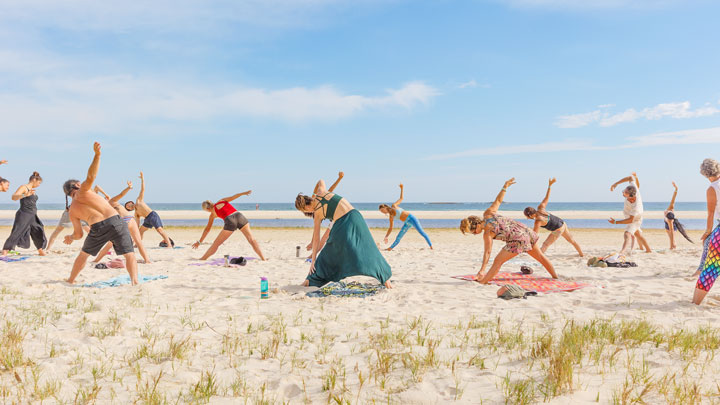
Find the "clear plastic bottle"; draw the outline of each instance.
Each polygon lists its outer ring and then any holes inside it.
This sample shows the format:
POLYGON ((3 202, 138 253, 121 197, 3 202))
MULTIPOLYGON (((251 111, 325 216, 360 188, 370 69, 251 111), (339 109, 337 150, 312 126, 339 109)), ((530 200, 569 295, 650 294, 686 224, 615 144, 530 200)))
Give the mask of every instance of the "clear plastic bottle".
POLYGON ((265 277, 261 277, 261 299, 265 299, 269 298, 269 283, 267 278, 265 277))

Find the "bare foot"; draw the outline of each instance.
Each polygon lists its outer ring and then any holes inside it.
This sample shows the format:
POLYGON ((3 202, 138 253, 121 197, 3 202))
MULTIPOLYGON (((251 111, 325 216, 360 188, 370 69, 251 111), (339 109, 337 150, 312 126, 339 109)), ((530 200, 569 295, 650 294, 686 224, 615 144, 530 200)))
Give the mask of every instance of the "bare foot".
POLYGON ((431 249, 429 250, 433 250, 433 247, 432 246, 428 247, 431 249))
POLYGON ((384 285, 387 289, 391 289, 393 288, 392 285, 388 279, 384 284, 384 285))
POLYGON ((387 251, 392 251, 392 248, 386 248, 388 249, 384 249, 387 251))
POLYGON ((65 281, 70 284, 75 284, 75 282, 73 279, 72 281, 69 279, 65 280, 65 281))
POLYGON ((43 249, 38 249, 38 252, 39 256, 45 256, 47 255, 43 249))
POLYGON ((2 256, 7 256, 8 252, 7 250, 3 250, 2 252, 2 256))
POLYGON ((309 286, 309 280, 306 279, 302 284, 302 286, 307 287, 309 286))

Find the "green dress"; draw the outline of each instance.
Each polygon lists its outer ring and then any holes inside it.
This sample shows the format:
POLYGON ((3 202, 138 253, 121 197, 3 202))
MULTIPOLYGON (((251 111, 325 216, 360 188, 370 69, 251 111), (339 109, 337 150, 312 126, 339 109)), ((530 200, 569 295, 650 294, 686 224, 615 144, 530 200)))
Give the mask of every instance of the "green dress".
MULTIPOLYGON (((358 210, 353 209, 335 221, 327 241, 317 258, 315 265, 315 272, 308 275, 309 286, 322 286, 331 281, 336 282, 348 277, 359 275, 373 277, 383 284, 392 277, 391 267, 384 258, 378 248, 363 217, 358 210)), ((322 206, 327 206, 325 217, 331 219, 339 202, 343 198, 336 194, 330 200, 320 199, 322 206)))

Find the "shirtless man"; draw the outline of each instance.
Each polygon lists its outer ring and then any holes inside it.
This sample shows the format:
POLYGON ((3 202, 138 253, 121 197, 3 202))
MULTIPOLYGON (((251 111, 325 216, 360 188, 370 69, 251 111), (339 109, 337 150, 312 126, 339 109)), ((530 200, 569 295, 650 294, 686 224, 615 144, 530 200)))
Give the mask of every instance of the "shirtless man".
POLYGON ((69 245, 75 240, 82 239, 83 233, 81 219, 90 224, 91 229, 83 245, 82 250, 74 262, 72 270, 67 282, 72 284, 85 265, 89 256, 96 256, 106 242, 112 242, 117 254, 125 256, 127 269, 132 285, 138 284, 137 273, 137 263, 134 253, 132 239, 128 228, 116 211, 108 202, 93 191, 92 187, 98 173, 101 151, 100 143, 94 142, 94 158, 89 168, 86 180, 82 183, 78 180, 69 180, 64 183, 63 190, 66 195, 66 206, 68 196, 72 198, 72 203, 69 207, 70 219, 74 229, 73 234, 64 236, 64 243, 69 245))
POLYGON ((144 194, 145 190, 144 177, 142 172, 140 172, 141 185, 141 189, 136 202, 129 201, 124 204, 125 209, 129 211, 135 211, 135 219, 138 225, 140 224, 140 218, 145 218, 140 229, 140 233, 141 239, 147 230, 154 228, 162 237, 166 247, 171 249, 174 245, 174 243, 169 237, 163 228, 162 222, 157 212, 153 211, 144 201, 144 194))
MULTIPOLYGON (((118 201, 124 197, 132 188, 132 182, 128 181, 127 183, 127 187, 120 192, 117 196, 111 198, 100 186, 96 185, 94 191, 103 195, 110 204, 122 218, 127 225, 133 240, 146 264, 152 263, 151 262, 144 247, 138 226, 132 214, 125 209, 118 201)), ((105 256, 112 246, 112 242, 108 242, 97 256, 93 262, 97 263, 105 256)))

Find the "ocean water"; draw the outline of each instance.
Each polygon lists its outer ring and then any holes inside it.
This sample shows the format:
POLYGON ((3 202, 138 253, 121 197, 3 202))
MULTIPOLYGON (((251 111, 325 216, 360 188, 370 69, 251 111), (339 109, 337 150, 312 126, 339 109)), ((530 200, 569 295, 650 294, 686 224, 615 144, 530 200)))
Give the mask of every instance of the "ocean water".
MULTIPOLYGON (((598 215, 593 219, 571 219, 565 220, 570 228, 594 228, 623 229, 618 225, 607 223, 608 211, 623 211, 623 202, 553 202, 548 205, 548 211, 595 211, 598 215)), ((491 203, 403 203, 402 208, 411 211, 477 211, 480 215, 491 203)), ((298 215, 297 219, 252 219, 252 227, 312 227, 312 220, 298 215)), ((199 203, 148 203, 152 208, 161 211, 185 210, 202 211, 199 203)), ((459 219, 426 219, 421 222, 424 228, 458 228, 459 219)), ((192 219, 176 220, 168 219, 162 221, 169 226, 205 226, 207 219, 192 219)), ((259 203, 259 210, 284 211, 295 211, 293 203, 259 203)), ((675 207, 676 211, 705 211, 706 202, 678 202, 675 207)), ((502 204, 501 209, 509 211, 521 211, 528 206, 536 207, 537 202, 511 202, 502 204)), ((705 228, 705 219, 680 219, 687 229, 700 230, 705 228)), ((651 229, 663 229, 665 224, 659 219, 644 219, 642 228, 651 229)), ((667 208, 667 202, 644 202, 644 209, 648 211, 661 211, 667 208)), ((366 219, 369 227, 388 227, 388 219, 366 219)), ((39 203, 39 210, 64 210, 64 203, 55 204, 51 203, 47 204, 39 203)), ((376 210, 380 203, 353 203, 354 207, 360 210, 376 210)), ((257 206, 253 203, 238 203, 233 205, 240 211, 253 211, 257 206)), ((1 203, 0 210, 17 210, 18 203, 1 203)), ((0 225, 12 225, 13 219, 0 219, 0 225)), ((49 220, 45 219, 46 225, 55 226, 57 219, 49 220)), ((521 220, 527 225, 532 225, 531 221, 521 220)), ((216 220, 216 224, 221 224, 221 220, 216 220)))
MULTIPOLYGON (((476 210, 482 213, 492 202, 431 203, 425 202, 416 203, 410 202, 402 204, 402 208, 412 211, 457 211, 476 210)), ((547 207, 549 211, 623 211, 623 201, 617 202, 550 202, 547 207)), ((186 210, 201 211, 200 203, 148 203, 154 209, 160 211, 186 210)), ((295 211, 294 202, 288 203, 259 203, 259 210, 284 211, 295 211)), ((675 204, 676 211, 704 211, 706 207, 706 202, 679 202, 675 204)), ((501 210, 520 211, 529 206, 536 207, 539 202, 508 202, 501 205, 501 210)), ((644 209, 648 211, 661 211, 667 208, 669 202, 644 202, 644 209)), ((353 202, 353 206, 360 210, 377 210, 380 202, 360 203, 353 202)), ((42 210, 59 210, 64 209, 64 203, 41 203, 37 207, 42 210)), ((233 202, 233 206, 242 211, 256 210, 256 203, 239 203, 233 202)), ((14 210, 18 209, 18 203, 0 203, 0 210, 14 210)))

